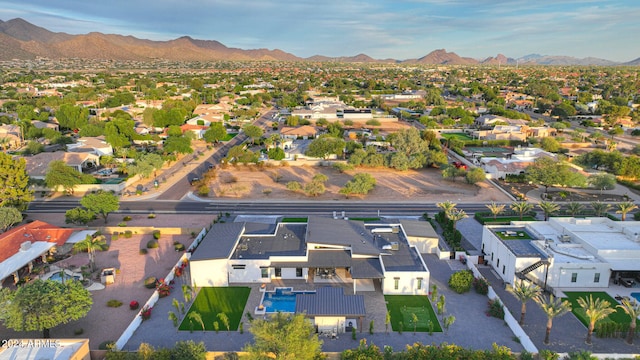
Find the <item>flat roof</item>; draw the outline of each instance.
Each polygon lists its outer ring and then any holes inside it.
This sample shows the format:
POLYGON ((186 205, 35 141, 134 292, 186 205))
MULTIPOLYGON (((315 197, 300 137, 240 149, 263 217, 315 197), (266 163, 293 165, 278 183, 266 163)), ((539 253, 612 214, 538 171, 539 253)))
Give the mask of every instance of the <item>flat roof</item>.
POLYGON ((43 359, 52 360, 64 360, 77 359, 78 351, 90 340, 86 339, 13 339, 8 341, 5 345, 10 343, 16 346, 0 346, 0 360, 39 360, 43 359))
POLYGON ((427 238, 439 238, 438 234, 429 222, 417 220, 399 219, 399 221, 403 228, 407 236, 411 236, 427 238))
POLYGON ((209 231, 202 240, 193 253, 190 259, 192 261, 229 258, 239 238, 243 232, 245 224, 243 223, 218 223, 213 225, 209 231))
POLYGON ((316 289, 316 293, 300 294, 296 295, 296 302, 295 313, 306 313, 307 316, 365 316, 366 314, 364 299, 363 295, 345 295, 342 287, 321 287, 316 289))
POLYGON ((306 232, 306 224, 302 223, 282 223, 275 226, 264 226, 267 224, 260 224, 252 229, 256 231, 249 235, 248 230, 241 236, 233 254, 232 258, 237 259, 267 259, 271 256, 302 256, 306 255, 306 242, 303 240, 306 232), (272 228, 276 231, 274 234, 266 232, 272 228))

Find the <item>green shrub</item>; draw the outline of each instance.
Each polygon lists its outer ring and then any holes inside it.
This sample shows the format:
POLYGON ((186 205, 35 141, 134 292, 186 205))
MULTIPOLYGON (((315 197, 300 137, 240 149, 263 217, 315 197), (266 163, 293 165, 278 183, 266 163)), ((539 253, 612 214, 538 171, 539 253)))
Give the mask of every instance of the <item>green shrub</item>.
POLYGON ((133 235, 131 230, 126 230, 124 233, 124 237, 127 238, 131 238, 132 236, 133 235))
POLYGON ((351 335, 353 340, 356 340, 357 339, 356 328, 354 327, 352 327, 351 335))
POLYGON ((156 277, 150 276, 152 277, 147 277, 144 282, 144 286, 147 288, 151 289, 155 289, 156 287, 157 280, 156 277))
POLYGON ((473 286, 476 292, 482 295, 486 295, 488 294, 488 290, 489 284, 486 279, 482 278, 475 278, 473 281, 473 286))
POLYGON ((148 253, 148 250, 146 248, 142 248, 139 250, 139 254, 144 255, 148 253))
POLYGON ((489 300, 488 305, 489 309, 488 310, 488 315, 503 320, 505 314, 503 305, 501 304, 499 300, 489 300))
POLYGON ((159 244, 157 240, 149 240, 146 245, 148 249, 154 249, 159 247, 159 244))
POLYGON ((118 226, 121 227, 126 227, 127 225, 127 223, 125 222, 122 222, 118 223, 118 226))
POLYGON ((178 244, 174 244, 174 247, 175 251, 183 251, 185 250, 185 246, 181 243, 176 243, 178 244))
POLYGON ((107 306, 110 307, 116 308, 121 306, 122 304, 122 302, 118 300, 114 299, 112 299, 107 302, 107 306))
POLYGON ((118 240, 119 238, 119 234, 120 236, 119 232, 115 231, 114 231, 112 235, 112 241, 118 240))
POLYGON ((123 219, 123 221, 131 221, 132 219, 132 217, 127 215, 128 216, 124 216, 123 219))
POLYGON ((157 240, 160 239, 161 235, 161 234, 160 230, 154 230, 153 233, 153 238, 157 240))
POLYGON ((74 335, 79 335, 83 334, 84 331, 83 328, 79 328, 74 330, 74 335))
POLYGON ((470 291, 474 277, 470 270, 462 270, 464 271, 459 271, 452 274, 448 282, 449 287, 456 292, 460 294, 470 291))
POLYGON ((152 219, 156 218, 156 214, 155 213, 151 213, 149 214, 148 215, 148 219, 152 219))
POLYGON ((115 344, 115 341, 109 340, 107 341, 103 341, 103 342, 99 344, 99 350, 111 350, 115 344))

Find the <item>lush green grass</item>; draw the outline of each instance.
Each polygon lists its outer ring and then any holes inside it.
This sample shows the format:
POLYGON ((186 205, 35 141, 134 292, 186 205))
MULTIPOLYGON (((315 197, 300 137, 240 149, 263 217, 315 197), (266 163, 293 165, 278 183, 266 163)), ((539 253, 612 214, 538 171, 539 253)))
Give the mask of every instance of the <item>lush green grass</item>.
POLYGON ((238 135, 238 133, 227 133, 226 136, 220 141, 229 141, 234 138, 234 137, 238 135))
POLYGON ((308 218, 306 217, 298 217, 300 218, 292 217, 286 217, 281 220, 282 223, 306 223, 308 222, 308 218))
POLYGON ((365 217, 350 217, 349 220, 360 221, 366 222, 369 221, 379 221, 380 219, 381 218, 373 217, 369 218, 365 217))
POLYGON ((481 222, 482 224, 491 225, 506 224, 510 224, 512 221, 537 221, 537 219, 531 216, 523 216, 521 220, 519 216, 515 216, 503 217, 498 216, 495 220, 493 217, 487 217, 483 218, 481 222))
POLYGON ((420 332, 429 332, 428 322, 430 321, 433 325, 433 332, 442 332, 442 329, 427 296, 411 295, 384 295, 387 306, 387 310, 391 313, 391 324, 393 331, 398 331, 402 321, 402 330, 408 332, 413 332, 414 326, 412 319, 414 314, 418 317, 418 321, 416 330, 420 332))
POLYGON ((471 140, 473 139, 466 134, 464 133, 443 133, 442 136, 443 138, 447 139, 456 138, 454 139, 465 140, 471 140))
POLYGON ((532 239, 530 235, 525 231, 518 230, 516 231, 512 231, 516 234, 514 235, 507 235, 502 232, 504 231, 495 231, 496 235, 502 239, 503 240, 515 240, 513 239, 522 240, 530 240, 532 239))
MULTIPOLYGON (((213 331, 214 329, 213 323, 218 321, 220 331, 226 331, 226 328, 217 316, 220 313, 225 313, 229 320, 230 330, 236 331, 242 318, 244 309, 251 289, 247 287, 203 287, 199 292, 194 302, 187 313, 179 327, 180 330, 191 331, 189 313, 196 311, 200 314, 203 320, 206 330, 213 331)), ((201 330, 201 325, 195 322, 193 322, 193 331, 201 330)))
MULTIPOLYGON (((605 292, 565 292, 567 299, 571 302, 573 314, 586 326, 588 326, 589 322, 584 311, 578 303, 578 298, 582 297, 586 299, 592 294, 594 300, 598 298, 608 301, 611 304, 610 307, 616 309, 616 312, 609 315, 604 321, 612 321, 621 324, 630 324, 630 318, 621 308, 617 308, 618 302, 605 292)), ((596 323, 596 330, 598 326, 600 322, 596 323)))

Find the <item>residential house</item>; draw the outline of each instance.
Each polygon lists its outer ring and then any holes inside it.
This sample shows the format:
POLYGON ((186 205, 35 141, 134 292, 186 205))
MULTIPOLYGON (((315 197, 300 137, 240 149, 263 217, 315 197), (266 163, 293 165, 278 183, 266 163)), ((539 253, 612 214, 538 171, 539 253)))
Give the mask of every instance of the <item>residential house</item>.
MULTIPOLYGON (((421 243, 419 227, 412 228, 410 241, 402 223, 390 221, 373 223, 309 216, 307 223, 290 223, 262 224, 246 222, 220 223, 213 226, 194 252, 190 260, 191 272, 191 282, 203 286, 228 286, 233 283, 270 283, 275 280, 297 279, 318 284, 335 282, 351 284, 355 294, 359 291, 373 291, 377 286, 385 294, 404 294, 427 295, 430 274, 416 245, 421 243)), ((428 238, 433 234, 425 233, 428 238)))
MULTIPOLYGON (((519 147, 514 149, 514 152, 503 158, 495 157, 481 157, 475 161, 485 172, 488 178, 495 179, 504 178, 508 175, 517 175, 523 173, 528 166, 534 163, 535 160, 542 157, 546 157, 554 159, 558 157, 554 154, 550 153, 538 148, 523 148, 519 147)), ((474 158, 477 154, 470 154, 474 158)))
POLYGON ((76 152, 44 152, 36 154, 36 155, 23 157, 26 163, 26 172, 31 178, 38 179, 44 179, 49 168, 49 164, 53 161, 60 160, 69 166, 81 173, 86 170, 90 169, 94 169, 99 166, 99 156, 92 153, 76 152))
POLYGON ((13 149, 19 148, 24 143, 23 138, 22 130, 20 126, 15 125, 11 124, 4 124, 0 126, 0 147, 2 150, 13 149))
POLYGON ((113 156, 113 148, 106 140, 104 136, 99 136, 97 137, 82 137, 77 139, 75 143, 67 145, 67 151, 77 153, 81 152, 94 154, 98 156, 113 156))
POLYGON ((305 125, 298 127, 282 127, 280 130, 280 134, 283 139, 313 139, 318 135, 318 131, 316 127, 309 125, 305 125))
POLYGON ((48 128, 57 131, 59 131, 59 124, 55 123, 48 122, 44 122, 37 120, 33 120, 31 123, 35 128, 42 129, 48 128))
POLYGON ((197 140, 202 139, 204 134, 209 127, 204 125, 198 125, 184 124, 180 126, 182 133, 185 133, 189 131, 192 132, 197 140))

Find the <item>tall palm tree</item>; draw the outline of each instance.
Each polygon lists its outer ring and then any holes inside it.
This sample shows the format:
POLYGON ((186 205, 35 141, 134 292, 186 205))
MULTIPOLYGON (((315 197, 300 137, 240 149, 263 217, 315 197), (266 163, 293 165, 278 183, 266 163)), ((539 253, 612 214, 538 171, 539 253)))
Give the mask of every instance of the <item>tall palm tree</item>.
POLYGON ((89 263, 92 271, 95 271, 95 251, 103 251, 108 249, 105 236, 101 235, 94 237, 91 235, 87 235, 84 240, 77 242, 73 247, 73 251, 78 252, 87 252, 89 257, 89 263))
POLYGON ((596 216, 598 217, 602 216, 602 214, 607 212, 611 207, 611 205, 606 203, 603 203, 599 201, 595 201, 590 203, 591 206, 594 211, 596 216))
POLYGON ((448 200, 444 202, 437 203, 436 206, 442 209, 442 210, 448 219, 449 218, 449 214, 454 210, 457 204, 448 200))
POLYGON ((627 299, 623 299, 622 304, 617 306, 617 307, 622 309, 626 314, 630 316, 630 323, 626 339, 626 342, 631 345, 633 344, 633 340, 635 332, 637 320, 638 316, 640 316, 640 305, 635 301, 630 301, 627 299))
POLYGON ((547 317, 547 323, 544 344, 550 344, 550 334, 553 324, 553 318, 561 316, 572 310, 571 309, 571 304, 569 301, 556 298, 551 294, 548 298, 541 294, 533 299, 534 301, 539 304, 541 308, 547 317))
POLYGON ((577 301, 579 305, 585 312, 589 322, 587 337, 585 342, 590 345, 592 342, 592 336, 595 326, 596 322, 605 318, 612 313, 615 312, 615 309, 610 307, 611 304, 607 301, 597 297, 594 301, 592 294, 591 296, 590 294, 588 299, 581 297, 578 298, 577 301))
POLYGON ((484 205, 489 209, 489 210, 493 216, 494 220, 498 217, 496 216, 499 215, 504 210, 505 206, 504 204, 498 204, 494 202, 496 201, 492 201, 491 204, 484 205))
POLYGON ((519 322, 520 325, 523 325, 526 312, 526 303, 530 300, 535 298, 540 295, 541 291, 540 287, 534 284, 530 283, 526 283, 521 280, 517 285, 508 289, 521 303, 521 316, 519 322))
POLYGON ((569 202, 567 205, 567 213, 568 213, 572 216, 574 216, 580 213, 584 208, 584 207, 581 203, 575 202, 569 202))
POLYGON ((516 201, 518 202, 513 202, 510 206, 511 210, 519 214, 520 221, 521 220, 523 219, 524 214, 532 210, 533 206, 533 205, 525 201, 516 201))
POLYGON ((468 217, 467 213, 462 209, 454 209, 449 213, 448 217, 450 221, 451 221, 453 225, 453 229, 456 230, 456 224, 458 221, 468 217))
POLYGON ((634 202, 630 201, 625 201, 617 204, 618 210, 615 212, 621 214, 621 220, 624 221, 626 220, 626 216, 629 212, 638 208, 638 207, 634 202))
POLYGON ((550 215, 556 212, 561 208, 558 204, 551 201, 542 201, 537 205, 544 213, 545 218, 543 220, 548 221, 550 215))

